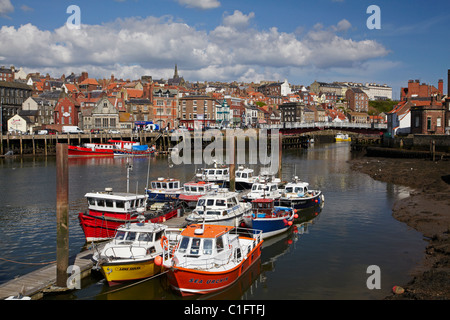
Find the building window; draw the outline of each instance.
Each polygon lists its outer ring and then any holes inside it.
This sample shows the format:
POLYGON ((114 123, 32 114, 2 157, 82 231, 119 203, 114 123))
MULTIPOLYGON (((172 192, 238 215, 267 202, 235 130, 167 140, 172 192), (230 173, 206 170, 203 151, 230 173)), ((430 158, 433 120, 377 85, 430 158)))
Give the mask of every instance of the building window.
POLYGON ((439 116, 437 119, 436 125, 437 127, 441 127, 441 119, 439 116))
POLYGON ((420 119, 419 115, 418 117, 417 115, 415 118, 415 127, 419 127, 420 119))
POLYGON ((431 117, 427 117, 427 130, 431 130, 431 117))

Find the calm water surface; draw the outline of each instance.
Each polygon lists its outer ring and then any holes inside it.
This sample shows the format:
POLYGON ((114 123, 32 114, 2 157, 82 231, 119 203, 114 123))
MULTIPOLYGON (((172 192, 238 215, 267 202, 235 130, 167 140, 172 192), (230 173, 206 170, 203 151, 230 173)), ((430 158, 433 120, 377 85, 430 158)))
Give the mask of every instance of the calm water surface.
MULTIPOLYGON (((307 150, 283 151, 283 179, 289 179, 295 174, 310 183, 311 188, 321 189, 325 196, 325 206, 321 209, 308 210, 289 233, 264 241, 260 264, 255 265, 241 280, 228 290, 217 295, 197 298, 222 299, 275 299, 381 299, 390 293, 392 286, 405 283, 410 280, 408 273, 419 263, 423 255, 425 243, 420 234, 392 218, 392 204, 398 199, 407 195, 408 189, 391 184, 375 181, 366 175, 351 171, 347 162, 352 156, 347 143, 317 145, 307 150), (366 269, 372 265, 380 266, 381 273, 381 289, 368 289, 366 283, 369 276, 366 269)), ((56 218, 55 161, 54 157, 31 159, 0 159, 0 284, 41 267, 56 258, 56 218)), ((82 250, 85 244, 83 233, 78 223, 77 212, 86 209, 85 193, 111 187, 119 191, 126 191, 126 158, 109 159, 69 159, 70 254, 74 255, 82 250)), ((182 299, 167 287, 165 275, 133 286, 109 287, 98 274, 83 280, 82 289, 51 299, 182 299)), ((168 175, 179 178, 184 182, 191 179, 196 169, 194 165, 175 166, 169 169, 165 156, 150 158, 132 158, 133 170, 130 174, 130 190, 142 192, 147 182, 147 171, 150 179, 168 175)))

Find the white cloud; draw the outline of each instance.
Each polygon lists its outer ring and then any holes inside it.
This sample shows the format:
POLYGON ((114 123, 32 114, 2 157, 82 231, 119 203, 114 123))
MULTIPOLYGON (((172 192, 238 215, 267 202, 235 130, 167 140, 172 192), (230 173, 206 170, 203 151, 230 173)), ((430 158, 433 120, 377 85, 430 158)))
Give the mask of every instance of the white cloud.
POLYGON ((224 16, 223 21, 223 25, 236 28, 243 28, 248 26, 251 19, 255 16, 254 12, 252 12, 247 15, 243 14, 240 10, 235 10, 233 14, 224 16))
POLYGON ((14 7, 11 3, 10 0, 0 0, 0 16, 6 16, 6 14, 13 12, 14 12, 14 7))
POLYGON ((219 1, 215 0, 178 0, 178 2, 182 5, 184 5, 190 8, 210 9, 216 8, 220 6, 221 5, 219 1))
POLYGON ((283 79, 294 68, 313 68, 322 69, 358 67, 375 58, 383 57, 389 53, 384 46, 373 40, 356 41, 336 34, 351 27, 347 20, 340 21, 337 25, 326 28, 319 23, 308 31, 302 33, 303 37, 299 38, 298 32, 281 32, 275 27, 265 30, 258 30, 248 27, 249 23, 254 17, 253 13, 245 14, 236 10, 232 15, 224 16, 223 23, 211 31, 200 30, 184 23, 174 22, 171 16, 121 19, 103 25, 82 25, 79 30, 70 30, 65 25, 53 31, 41 30, 30 23, 17 28, 4 26, 0 30, 0 43, 9 45, 0 46, 0 57, 12 65, 23 66, 30 72, 34 71, 47 72, 54 76, 59 76, 64 73, 88 71, 90 75, 97 77, 108 77, 113 73, 119 77, 134 79, 146 74, 151 75, 155 78, 166 78, 172 76, 174 64, 178 65, 180 72, 187 80, 198 81, 218 79, 231 80, 283 79))

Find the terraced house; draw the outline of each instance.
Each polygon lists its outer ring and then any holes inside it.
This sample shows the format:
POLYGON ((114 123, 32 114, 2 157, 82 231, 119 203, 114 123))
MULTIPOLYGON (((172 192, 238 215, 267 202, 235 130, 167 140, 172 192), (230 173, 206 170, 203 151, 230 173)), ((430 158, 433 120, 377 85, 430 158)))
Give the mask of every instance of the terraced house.
POLYGON ((4 133, 7 131, 7 126, 8 120, 18 113, 21 108, 24 101, 29 98, 32 94, 32 88, 24 83, 7 81, 0 81, 0 116, 1 132, 4 133))

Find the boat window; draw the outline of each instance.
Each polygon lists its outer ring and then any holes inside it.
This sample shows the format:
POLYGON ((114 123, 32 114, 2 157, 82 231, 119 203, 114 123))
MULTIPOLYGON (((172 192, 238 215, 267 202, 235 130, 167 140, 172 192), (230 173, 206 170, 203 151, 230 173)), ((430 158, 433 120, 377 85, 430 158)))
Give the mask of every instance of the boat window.
POLYGON ((236 175, 237 178, 240 178, 241 177, 241 173, 239 172, 237 172, 236 175))
POLYGON ((147 232, 145 233, 140 233, 138 237, 138 241, 144 241, 149 242, 153 241, 153 233, 149 233, 147 232))
POLYGON ((203 244, 203 254, 206 255, 211 255, 212 253, 212 247, 213 243, 212 239, 204 239, 203 244))
POLYGON ((223 174, 228 174, 228 169, 225 169, 223 172, 223 174))
POLYGON ((132 241, 134 241, 136 238, 136 232, 128 232, 127 236, 126 236, 125 240, 132 241))
POLYGON ((204 206, 205 204, 205 199, 199 199, 197 205, 198 206, 204 206))
POLYGON ((198 255, 199 253, 200 246, 201 240, 200 238, 193 238, 191 246, 190 254, 193 254, 198 255))
POLYGON ((156 188, 160 189, 161 187, 161 183, 157 182, 156 184, 156 188))
POLYGON ((275 191, 277 189, 276 185, 272 185, 270 188, 271 191, 275 191))
POLYGON ((105 200, 106 207, 113 208, 114 206, 114 201, 110 200, 105 200))
POLYGON ((242 178, 247 178, 247 173, 243 173, 242 176, 242 178))
POLYGON ((126 232, 122 231, 118 231, 116 234, 115 239, 118 240, 123 240, 125 236, 126 232))
POLYGON ((151 183, 152 187, 152 188, 156 188, 157 186, 158 185, 154 182, 151 183))
POLYGON ((208 174, 213 175, 214 175, 215 171, 214 170, 210 170, 209 169, 208 174))
POLYGON ((91 205, 95 205, 95 199, 93 198, 88 198, 88 204, 91 205))
POLYGON ((167 189, 167 183, 162 183, 161 186, 162 188, 167 189))
POLYGON ((293 188, 291 187, 286 187, 285 190, 286 192, 291 193, 293 192, 293 188))
POLYGON ((220 215, 220 211, 207 211, 206 214, 209 215, 220 215))
POLYGON ((295 190, 296 193, 301 192, 299 193, 303 192, 303 188, 301 187, 296 187, 295 190))
POLYGON ((197 187, 191 187, 191 191, 196 192, 197 191, 197 187))
POLYGON ((204 211, 203 210, 199 210, 195 212, 199 215, 203 215, 204 213, 204 211))
POLYGON ((217 175, 222 175, 222 170, 217 170, 217 175))
POLYGON ((184 186, 184 190, 188 192, 189 191, 189 187, 188 186, 184 186))
POLYGON ((105 203, 103 199, 97 199, 97 205, 100 206, 104 207, 105 205, 105 203))
POLYGON ((221 252, 224 248, 224 245, 222 236, 216 239, 216 248, 217 252, 221 252))
POLYGON ((124 201, 116 201, 116 208, 125 208, 125 204, 124 201))
POLYGON ((241 258, 241 250, 240 248, 236 248, 235 253, 235 258, 236 260, 240 260, 241 258))
POLYGON ((198 187, 198 191, 200 192, 204 192, 204 187, 198 187))
POLYGON ((155 236, 155 241, 156 241, 160 240, 164 232, 162 229, 161 231, 157 232, 155 236))
POLYGON ((252 188, 253 191, 257 190, 257 185, 253 185, 252 188))
POLYGON ((225 206, 226 204, 225 205, 225 200, 223 199, 220 199, 216 200, 216 206, 225 206))
POLYGON ((207 199, 207 203, 206 204, 207 206, 211 206, 214 205, 214 199, 207 199))
POLYGON ((190 239, 189 237, 182 237, 178 251, 181 253, 185 253, 188 247, 190 239))
POLYGON ((178 181, 174 183, 174 188, 178 189, 179 187, 179 182, 178 181))
POLYGON ((173 184, 171 181, 169 184, 168 182, 168 187, 169 189, 173 189, 173 184))

